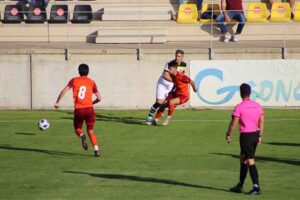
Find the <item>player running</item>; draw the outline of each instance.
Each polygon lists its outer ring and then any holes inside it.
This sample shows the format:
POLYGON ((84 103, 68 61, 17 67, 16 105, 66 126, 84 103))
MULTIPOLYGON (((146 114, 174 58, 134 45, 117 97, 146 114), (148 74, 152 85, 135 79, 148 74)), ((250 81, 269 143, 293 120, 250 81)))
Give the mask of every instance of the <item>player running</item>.
POLYGON ((93 105, 101 101, 101 97, 98 91, 97 87, 95 83, 92 79, 88 78, 89 69, 88 65, 84 64, 80 64, 78 70, 81 77, 76 77, 70 80, 68 84, 60 93, 54 106, 55 108, 59 108, 61 104, 59 104, 65 93, 71 89, 73 89, 74 108, 74 123, 75 133, 81 138, 82 146, 84 150, 88 150, 88 145, 86 141, 86 137, 82 129, 83 123, 85 122, 87 127, 87 131, 91 142, 94 148, 94 156, 99 157, 101 153, 100 149, 98 145, 96 136, 94 132, 95 116, 93 105), (93 94, 96 94, 96 98, 93 102, 93 94))
POLYGON ((178 67, 177 66, 177 70, 183 73, 185 73, 186 66, 187 66, 185 62, 183 62, 184 54, 185 53, 181 50, 177 50, 175 53, 175 59, 171 61, 165 65, 164 70, 157 83, 156 92, 156 102, 152 105, 145 123, 147 125, 151 125, 152 123, 152 119, 155 113, 160 106, 161 106, 171 90, 172 90, 174 85, 171 77, 168 70, 168 64, 172 62, 176 62, 178 67))
POLYGON ((174 112, 175 106, 180 105, 185 103, 189 100, 190 96, 189 91, 189 83, 192 87, 194 92, 198 92, 194 82, 187 76, 177 70, 177 63, 175 62, 171 62, 170 64, 169 62, 168 70, 174 83, 175 91, 170 92, 164 103, 159 109, 157 113, 154 121, 153 124, 156 125, 163 114, 165 109, 165 108, 169 107, 169 115, 163 123, 163 125, 168 125, 174 112))

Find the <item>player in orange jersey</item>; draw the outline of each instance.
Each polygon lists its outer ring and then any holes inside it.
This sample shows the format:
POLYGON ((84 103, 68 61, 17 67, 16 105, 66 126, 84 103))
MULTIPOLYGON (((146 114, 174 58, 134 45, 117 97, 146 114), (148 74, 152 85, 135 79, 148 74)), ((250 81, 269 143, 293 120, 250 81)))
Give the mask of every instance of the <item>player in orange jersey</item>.
POLYGON ((173 62, 175 63, 170 63, 168 68, 174 84, 175 91, 171 91, 166 99, 164 103, 159 109, 157 113, 154 121, 154 125, 157 125, 159 119, 160 119, 164 112, 165 108, 169 107, 169 111, 168 116, 164 122, 163 121, 163 125, 168 125, 170 121, 176 106, 179 105, 186 103, 189 99, 190 98, 189 89, 189 83, 192 87, 194 92, 198 92, 194 82, 187 76, 182 73, 177 71, 177 63, 173 62))
POLYGON ((82 129, 83 123, 85 122, 87 127, 87 131, 91 142, 94 148, 95 156, 99 157, 101 153, 100 149, 98 145, 96 136, 94 133, 95 115, 93 105, 101 101, 101 97, 98 91, 97 87, 95 83, 92 79, 88 78, 89 69, 88 65, 84 64, 80 64, 78 70, 81 77, 76 77, 70 80, 68 84, 60 93, 54 106, 56 108, 60 108, 60 101, 68 90, 73 89, 74 108, 74 126, 76 134, 80 137, 82 142, 82 146, 84 150, 88 150, 88 146, 86 141, 86 137, 82 129), (94 101, 93 99, 93 94, 97 95, 94 101))

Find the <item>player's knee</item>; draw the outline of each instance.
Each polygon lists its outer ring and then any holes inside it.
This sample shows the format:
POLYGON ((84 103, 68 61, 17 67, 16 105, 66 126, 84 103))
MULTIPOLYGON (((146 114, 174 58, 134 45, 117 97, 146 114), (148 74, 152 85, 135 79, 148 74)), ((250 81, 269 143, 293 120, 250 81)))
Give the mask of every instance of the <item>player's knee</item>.
POLYGON ((157 99, 156 102, 157 103, 161 105, 162 103, 163 105, 164 100, 162 99, 157 99))

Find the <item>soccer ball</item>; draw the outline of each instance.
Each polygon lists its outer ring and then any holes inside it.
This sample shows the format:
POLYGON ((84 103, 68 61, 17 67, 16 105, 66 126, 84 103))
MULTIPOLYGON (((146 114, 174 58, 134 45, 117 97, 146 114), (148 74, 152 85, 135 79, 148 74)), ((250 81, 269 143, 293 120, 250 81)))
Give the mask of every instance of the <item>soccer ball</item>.
POLYGON ((47 119, 42 119, 38 122, 38 126, 40 130, 45 131, 48 129, 49 129, 50 125, 50 124, 47 119))

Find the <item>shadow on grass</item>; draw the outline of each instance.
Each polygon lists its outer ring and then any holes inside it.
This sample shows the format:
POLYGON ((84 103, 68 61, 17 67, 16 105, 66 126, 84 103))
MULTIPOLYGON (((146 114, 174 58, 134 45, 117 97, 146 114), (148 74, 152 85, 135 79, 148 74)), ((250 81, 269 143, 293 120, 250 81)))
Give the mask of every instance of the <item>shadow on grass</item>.
POLYGON ((78 155, 82 156, 86 156, 87 155, 72 153, 59 151, 49 150, 39 149, 31 148, 17 147, 6 145, 0 145, 0 150, 8 150, 17 151, 34 152, 48 154, 52 155, 67 156, 78 156, 78 155))
POLYGON ((30 136, 35 135, 37 134, 32 133, 18 132, 14 133, 20 135, 25 135, 30 136))
POLYGON ((181 182, 173 180, 162 179, 149 177, 144 177, 128 175, 114 174, 110 174, 90 173, 85 172, 69 171, 63 171, 66 173, 76 174, 87 175, 98 178, 109 179, 126 181, 145 182, 152 183, 156 183, 170 185, 179 186, 196 188, 213 190, 220 191, 228 192, 227 190, 206 186, 199 185, 181 182))
POLYGON ((271 145, 284 146, 294 146, 299 147, 300 145, 300 143, 295 143, 281 142, 265 142, 263 143, 271 145))
MULTIPOLYGON (((277 158, 262 156, 255 156, 255 158, 257 161, 261 161, 274 162, 287 164, 299 166, 300 164, 300 160, 289 159, 283 158, 277 158)), ((240 159, 240 155, 229 154, 221 153, 213 153, 211 154, 223 156, 227 156, 235 158, 240 159)))
MULTIPOLYGON (((128 116, 124 117, 117 116, 113 114, 109 113, 105 114, 102 114, 96 113, 96 120, 99 121, 116 122, 118 122, 128 124, 141 125, 145 126, 144 125, 145 118, 140 118, 132 117, 128 116)), ((73 120, 73 113, 72 111, 64 111, 60 110, 62 111, 56 111, 58 112, 65 113, 71 115, 72 115, 72 117, 62 117, 62 119, 66 119, 73 120)))

